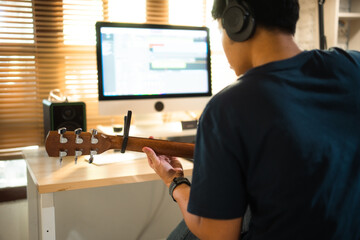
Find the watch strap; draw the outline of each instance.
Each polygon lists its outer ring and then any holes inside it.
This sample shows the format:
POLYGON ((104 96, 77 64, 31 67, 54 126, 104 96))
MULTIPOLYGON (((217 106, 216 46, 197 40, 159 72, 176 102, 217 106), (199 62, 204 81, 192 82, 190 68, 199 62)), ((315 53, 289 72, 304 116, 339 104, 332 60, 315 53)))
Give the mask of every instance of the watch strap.
POLYGON ((176 201, 173 196, 173 192, 177 186, 181 185, 182 184, 187 184, 188 186, 192 186, 191 185, 190 181, 186 178, 182 177, 175 177, 171 183, 169 187, 169 193, 173 200, 176 202, 176 201))

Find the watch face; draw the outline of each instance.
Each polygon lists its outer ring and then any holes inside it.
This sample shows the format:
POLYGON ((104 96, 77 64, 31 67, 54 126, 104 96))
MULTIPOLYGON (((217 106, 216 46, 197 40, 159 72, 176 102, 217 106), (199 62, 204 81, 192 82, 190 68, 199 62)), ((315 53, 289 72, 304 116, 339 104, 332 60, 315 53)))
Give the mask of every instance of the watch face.
POLYGON ((174 177, 174 182, 177 183, 183 178, 181 177, 176 177, 175 179, 174 177))
POLYGON ((183 183, 185 183, 189 185, 190 187, 190 182, 187 178, 181 177, 176 177, 178 178, 174 178, 174 183, 177 185, 183 183))
POLYGON ((191 185, 190 181, 186 178, 182 177, 176 177, 178 178, 174 178, 170 185, 169 189, 169 193, 173 200, 176 202, 176 201, 173 196, 173 192, 175 188, 179 185, 184 183, 188 185, 188 186, 192 186, 191 185))
POLYGON ((187 178, 181 177, 176 177, 175 179, 174 177, 174 182, 178 183, 186 179, 187 178))

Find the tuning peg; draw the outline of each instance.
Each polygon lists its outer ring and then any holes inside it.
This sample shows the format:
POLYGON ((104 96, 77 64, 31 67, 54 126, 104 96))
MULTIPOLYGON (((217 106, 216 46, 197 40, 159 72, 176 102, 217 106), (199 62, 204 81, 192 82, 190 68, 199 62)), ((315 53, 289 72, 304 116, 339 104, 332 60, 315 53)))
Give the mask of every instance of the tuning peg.
POLYGON ((96 136, 98 132, 96 129, 91 129, 90 131, 92 136, 91 137, 91 144, 97 144, 98 143, 98 139, 94 136, 96 136))
POLYGON ((82 151, 80 150, 75 150, 75 164, 77 164, 78 157, 82 155, 82 151))
POLYGON ((67 128, 63 127, 58 129, 58 133, 60 134, 60 143, 67 143, 68 141, 63 135, 65 134, 66 130, 66 129, 67 128))
POLYGON ((90 154, 89 163, 92 163, 94 158, 94 155, 98 154, 97 153, 97 151, 95 150, 90 150, 90 154))
POLYGON ((62 161, 63 157, 67 156, 67 151, 59 151, 59 155, 60 159, 59 158, 60 162, 60 166, 62 163, 62 161))
POLYGON ((82 133, 82 128, 78 128, 74 130, 74 131, 76 135, 75 143, 77 144, 81 144, 83 143, 83 139, 80 137, 81 131, 82 133))

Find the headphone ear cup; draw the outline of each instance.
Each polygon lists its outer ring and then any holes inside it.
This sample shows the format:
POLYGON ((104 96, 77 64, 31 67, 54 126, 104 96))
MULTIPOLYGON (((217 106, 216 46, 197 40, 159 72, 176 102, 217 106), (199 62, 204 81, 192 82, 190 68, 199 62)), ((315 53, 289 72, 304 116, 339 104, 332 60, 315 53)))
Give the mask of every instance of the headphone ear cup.
POLYGON ((234 41, 240 42, 248 40, 254 32, 255 28, 255 20, 248 7, 245 3, 240 4, 235 0, 230 2, 226 7, 223 14, 222 19, 222 23, 223 27, 226 31, 229 37, 234 41))

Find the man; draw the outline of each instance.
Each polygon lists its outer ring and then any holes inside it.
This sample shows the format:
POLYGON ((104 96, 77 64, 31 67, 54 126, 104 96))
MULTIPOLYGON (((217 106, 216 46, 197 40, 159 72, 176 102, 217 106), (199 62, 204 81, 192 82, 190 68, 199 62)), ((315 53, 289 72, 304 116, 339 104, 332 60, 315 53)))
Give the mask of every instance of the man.
POLYGON ((146 146, 143 150, 148 156, 149 164, 171 190, 173 196, 180 208, 187 226, 199 239, 239 239, 245 209, 249 206, 252 214, 249 230, 243 239, 360 239, 360 56, 359 52, 334 49, 327 51, 302 51, 293 40, 299 9, 298 0, 215 0, 212 14, 219 22, 222 33, 222 44, 230 66, 240 78, 211 99, 204 111, 199 122, 196 144, 192 185, 184 181, 181 164, 175 158, 157 155, 146 146))

